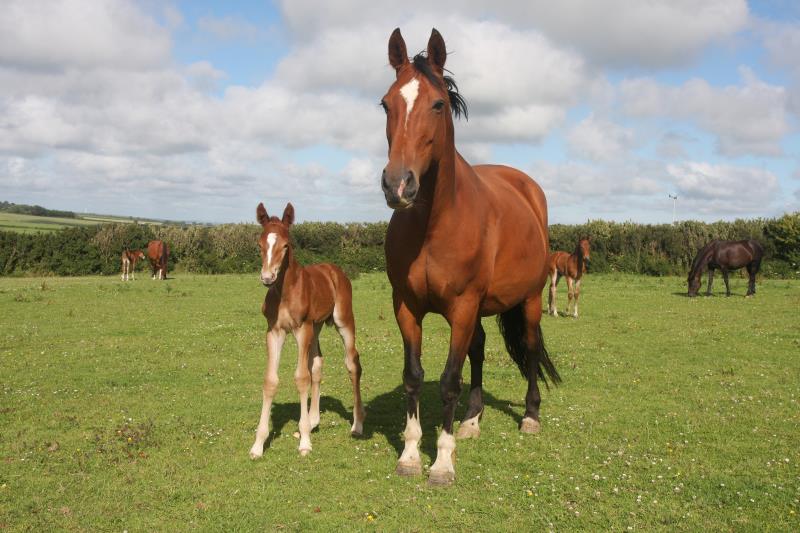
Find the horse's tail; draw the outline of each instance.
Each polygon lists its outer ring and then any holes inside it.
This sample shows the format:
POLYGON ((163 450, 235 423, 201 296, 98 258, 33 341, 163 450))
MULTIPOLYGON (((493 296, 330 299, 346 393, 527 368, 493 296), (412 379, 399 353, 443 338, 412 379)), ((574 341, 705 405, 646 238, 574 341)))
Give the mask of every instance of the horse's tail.
POLYGON ((535 333, 537 340, 532 350, 528 348, 525 342, 525 334, 527 323, 522 303, 503 313, 499 314, 497 320, 500 331, 504 339, 507 351, 518 367, 523 377, 528 378, 528 369, 533 368, 540 379, 549 387, 547 377, 555 384, 561 383, 561 379, 545 348, 542 333, 541 326, 537 323, 535 333))

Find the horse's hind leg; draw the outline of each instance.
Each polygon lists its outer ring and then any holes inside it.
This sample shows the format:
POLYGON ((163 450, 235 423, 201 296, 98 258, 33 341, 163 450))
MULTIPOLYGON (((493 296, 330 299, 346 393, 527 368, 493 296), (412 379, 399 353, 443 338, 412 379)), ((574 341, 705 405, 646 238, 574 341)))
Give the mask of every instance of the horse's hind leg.
POLYGON ((351 303, 341 301, 336 304, 333 314, 335 324, 344 344, 345 354, 345 364, 352 384, 354 400, 353 415, 353 422, 351 429, 351 435, 361 435, 363 431, 363 424, 365 413, 362 402, 360 387, 360 381, 362 373, 359 354, 355 346, 355 326, 351 303))
POLYGON ((524 302, 524 313, 526 325, 525 330, 525 344, 528 352, 526 356, 528 387, 525 399, 526 408, 524 416, 520 425, 520 431, 524 433, 538 433, 540 429, 539 412, 541 397, 537 380, 540 375, 544 380, 544 375, 540 367, 544 368, 553 381, 561 381, 545 349, 540 325, 541 315, 541 296, 537 295, 524 302))
POLYGON ((468 351, 470 363, 471 377, 469 403, 466 413, 457 434, 457 438, 477 438, 480 434, 480 429, 479 424, 483 411, 484 407, 482 395, 482 369, 484 360, 485 332, 479 318, 478 319, 468 351))
POLYGON ((728 298, 731 294, 729 286, 729 277, 727 269, 721 269, 726 290, 726 295, 728 298))
POLYGON ((714 270, 713 268, 709 268, 708 273, 708 280, 706 296, 711 296, 712 294, 712 286, 714 274, 714 270))
POLYGON ((321 349, 319 343, 319 334, 323 324, 321 323, 314 326, 314 338, 311 343, 309 356, 311 377, 311 401, 309 418, 310 420, 310 426, 312 430, 318 426, 320 421, 320 385, 322 377, 322 365, 323 363, 321 349))

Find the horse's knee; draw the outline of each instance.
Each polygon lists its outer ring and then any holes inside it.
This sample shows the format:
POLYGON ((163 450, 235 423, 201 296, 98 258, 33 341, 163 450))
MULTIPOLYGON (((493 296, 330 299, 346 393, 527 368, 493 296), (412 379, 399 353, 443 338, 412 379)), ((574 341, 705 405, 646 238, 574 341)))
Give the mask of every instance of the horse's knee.
POLYGON ((448 366, 443 373, 440 380, 440 387, 442 398, 445 403, 455 401, 461 392, 461 376, 459 371, 455 368, 448 365, 448 366))
POLYGON ((279 381, 278 376, 272 377, 265 377, 263 384, 263 394, 268 397, 274 397, 278 387, 279 381))
POLYGON ((419 394, 424 378, 424 370, 419 366, 412 368, 404 368, 403 375, 403 380, 405 389, 408 394, 419 394))
POLYGON ((307 371, 302 371, 297 373, 296 373, 294 377, 295 383, 297 387, 300 391, 306 390, 309 386, 311 381, 311 374, 307 371))

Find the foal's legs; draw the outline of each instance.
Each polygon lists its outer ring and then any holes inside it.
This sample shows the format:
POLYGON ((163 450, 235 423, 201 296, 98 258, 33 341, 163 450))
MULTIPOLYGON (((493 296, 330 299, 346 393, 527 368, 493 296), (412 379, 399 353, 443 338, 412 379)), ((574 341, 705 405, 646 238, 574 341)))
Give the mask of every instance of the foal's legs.
POLYGON ((263 381, 262 394, 262 408, 259 423, 257 429, 255 441, 250 451, 250 458, 255 459, 261 457, 263 453, 264 443, 268 435, 271 405, 278 386, 278 369, 282 347, 285 340, 286 333, 282 330, 275 330, 271 329, 267 332, 266 339, 268 357, 263 381))
POLYGON ((310 353, 309 353, 311 368, 311 402, 309 420, 310 418, 310 426, 312 430, 319 425, 320 417, 320 385, 322 377, 322 362, 323 364, 321 349, 319 343, 319 333, 324 323, 314 324, 314 337, 310 345, 310 353))
POLYGON ((407 396, 407 402, 406 425, 404 433, 405 446, 396 466, 396 474, 407 476, 421 474, 422 470, 418 447, 422 434, 421 425, 419 419, 419 397, 424 377, 424 371, 421 364, 421 328, 422 316, 416 316, 406 305, 395 292, 393 297, 396 319, 404 342, 404 360, 403 381, 407 396))
POLYGON ((351 430, 351 435, 361 435, 363 431, 363 422, 365 417, 365 413, 362 402, 360 387, 360 381, 362 373, 362 368, 360 364, 360 357, 355 346, 355 325, 351 306, 348 311, 340 310, 338 303, 334 310, 334 322, 341 337, 345 348, 345 364, 350 378, 354 396, 353 419, 351 430))
POLYGON ((728 270, 723 268, 721 270, 726 289, 726 296, 728 297, 731 295, 729 285, 729 281, 728 270))
POLYGON ((570 311, 573 305, 574 291, 574 280, 568 275, 566 275, 567 286, 568 290, 568 300, 567 315, 573 314, 570 311))
POLYGON ((580 291, 581 279, 576 279, 574 287, 574 299, 573 306, 574 304, 573 313, 574 318, 578 318, 578 302, 580 291))
POLYGON ((462 383, 461 376, 463 366, 476 324, 478 306, 476 301, 462 297, 460 301, 455 302, 447 318, 451 328, 450 346, 446 365, 440 380, 440 384, 443 403, 443 419, 442 430, 437 441, 437 454, 436 459, 430 470, 429 485, 449 485, 454 481, 455 477, 453 458, 456 443, 453 434, 453 423, 457 401, 461 391, 462 383))
POLYGON ((470 363, 471 377, 469 403, 466 413, 457 434, 457 438, 477 438, 480 434, 479 422, 482 416, 484 406, 482 395, 482 370, 484 359, 485 332, 478 317, 468 352, 470 363))
POLYGON ((748 289, 746 296, 751 296, 755 294, 756 290, 756 276, 759 270, 760 266, 760 261, 755 261, 747 264, 747 271, 749 276, 748 289))
POLYGON ((127 279, 127 275, 126 277, 127 271, 127 264, 125 260, 123 258, 122 263, 122 273, 121 277, 122 281, 126 281, 127 279))
POLYGON ((314 339, 314 329, 311 323, 306 322, 300 325, 294 332, 298 348, 298 356, 297 365, 294 377, 299 395, 300 411, 299 429, 300 435, 300 442, 298 449, 301 455, 306 456, 312 449, 310 436, 311 426, 309 411, 308 395, 311 382, 311 371, 312 363, 310 359, 310 347, 314 339))
POLYGON ((549 314, 553 316, 557 316, 557 311, 556 294, 557 284, 559 280, 558 271, 559 270, 555 269, 550 275, 550 279, 549 296, 548 302, 549 314))
POLYGON ((524 433, 536 433, 540 432, 539 411, 541 399, 538 383, 538 367, 539 355, 544 350, 540 327, 541 313, 541 296, 537 295, 524 302, 524 314, 526 322, 525 342, 528 352, 526 358, 528 365, 527 371, 528 387, 525 399, 526 407, 525 413, 520 426, 520 431, 524 433))
POLYGON ((708 280, 707 291, 706 295, 711 297, 712 293, 712 286, 714 274, 714 270, 713 268, 709 268, 708 273, 708 280))

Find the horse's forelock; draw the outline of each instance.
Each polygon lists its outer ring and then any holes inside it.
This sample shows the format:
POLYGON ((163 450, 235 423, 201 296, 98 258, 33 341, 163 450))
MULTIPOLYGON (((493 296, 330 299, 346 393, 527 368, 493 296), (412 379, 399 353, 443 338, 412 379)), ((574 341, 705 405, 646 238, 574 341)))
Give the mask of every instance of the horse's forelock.
MULTIPOLYGON (((424 76, 429 81, 437 87, 442 89, 447 92, 452 114, 457 118, 460 118, 462 114, 467 121, 468 119, 468 109, 467 104, 463 97, 459 92, 458 87, 454 79, 448 75, 438 76, 433 70, 425 52, 421 52, 413 57, 412 63, 415 69, 424 76)), ((446 72, 450 72, 445 69, 446 72)))

